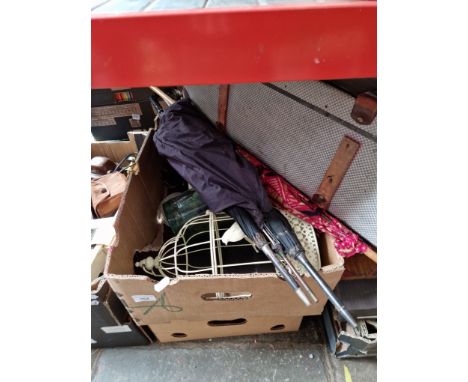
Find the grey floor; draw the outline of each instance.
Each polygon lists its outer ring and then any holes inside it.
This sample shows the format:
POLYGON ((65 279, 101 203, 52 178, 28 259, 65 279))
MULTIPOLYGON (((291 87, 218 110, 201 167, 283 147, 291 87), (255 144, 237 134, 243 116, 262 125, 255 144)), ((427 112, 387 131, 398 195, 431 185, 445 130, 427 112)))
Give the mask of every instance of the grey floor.
POLYGON ((368 358, 337 360, 328 352, 320 321, 315 318, 305 318, 299 332, 224 338, 200 341, 192 341, 163 344, 157 343, 150 346, 106 349, 94 349, 91 356, 92 372, 92 382, 159 381, 253 381, 316 382, 320 381, 331 382, 349 382, 344 375, 344 366, 348 368, 353 382, 369 382, 377 380, 377 363, 375 358, 368 358))

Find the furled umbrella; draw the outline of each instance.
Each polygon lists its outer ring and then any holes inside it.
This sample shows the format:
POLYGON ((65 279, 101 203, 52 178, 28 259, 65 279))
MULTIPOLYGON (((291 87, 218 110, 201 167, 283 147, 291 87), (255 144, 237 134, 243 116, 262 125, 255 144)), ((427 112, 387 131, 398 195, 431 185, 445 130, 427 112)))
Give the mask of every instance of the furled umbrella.
POLYGON ((227 209, 226 212, 237 222, 244 233, 255 245, 258 249, 262 251, 274 265, 277 270, 295 292, 300 299, 308 306, 311 304, 294 278, 283 265, 278 258, 276 253, 272 249, 270 243, 260 229, 253 220, 251 216, 242 208, 235 206, 227 209))
POLYGON ((255 169, 248 161, 236 154, 234 144, 230 139, 215 128, 211 122, 190 99, 181 99, 159 114, 160 120, 159 127, 154 136, 154 141, 159 154, 166 157, 171 166, 198 192, 201 198, 215 214, 233 206, 238 206, 246 210, 258 225, 263 224, 263 215, 271 210, 271 203, 255 169))
POLYGON ((313 267, 305 256, 305 252, 288 221, 279 211, 273 208, 267 215, 265 218, 265 225, 270 232, 279 240, 287 256, 289 256, 302 264, 302 265, 325 293, 338 312, 353 328, 357 328, 357 324, 354 318, 345 307, 341 300, 336 296, 328 285, 313 267))

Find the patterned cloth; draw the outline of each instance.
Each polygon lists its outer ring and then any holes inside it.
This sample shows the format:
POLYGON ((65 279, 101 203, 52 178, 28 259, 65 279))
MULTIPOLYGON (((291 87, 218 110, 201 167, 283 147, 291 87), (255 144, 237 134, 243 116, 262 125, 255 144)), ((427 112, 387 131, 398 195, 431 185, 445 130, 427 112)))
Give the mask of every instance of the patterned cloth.
MULTIPOLYGON (((311 224, 284 210, 279 210, 282 215, 287 219, 304 250, 305 256, 316 270, 320 270, 321 266, 321 262, 319 249, 315 232, 313 227, 311 224)), ((308 274, 302 264, 294 259, 290 259, 290 260, 301 275, 308 274)))
POLYGON ((322 232, 327 233, 335 238, 334 244, 337 251, 342 257, 350 257, 358 253, 363 253, 369 248, 358 235, 353 232, 346 227, 335 218, 319 207, 306 196, 252 155, 242 148, 238 147, 237 152, 251 163, 259 172, 260 178, 267 192, 275 207, 283 209, 303 220, 311 224, 315 228, 322 232))

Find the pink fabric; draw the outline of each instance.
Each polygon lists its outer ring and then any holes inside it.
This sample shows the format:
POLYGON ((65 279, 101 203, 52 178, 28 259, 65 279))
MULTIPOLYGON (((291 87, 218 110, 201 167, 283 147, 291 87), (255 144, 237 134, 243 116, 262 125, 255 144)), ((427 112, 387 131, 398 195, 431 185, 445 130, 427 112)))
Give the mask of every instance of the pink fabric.
POLYGON ((337 251, 342 257, 349 257, 359 253, 364 253, 369 247, 361 240, 359 236, 346 227, 335 218, 319 207, 306 196, 290 184, 283 178, 274 172, 252 155, 242 148, 238 147, 238 153, 250 162, 259 172, 261 180, 270 198, 275 206, 286 210, 301 219, 307 222, 320 231, 329 234, 335 238, 334 244, 337 251))

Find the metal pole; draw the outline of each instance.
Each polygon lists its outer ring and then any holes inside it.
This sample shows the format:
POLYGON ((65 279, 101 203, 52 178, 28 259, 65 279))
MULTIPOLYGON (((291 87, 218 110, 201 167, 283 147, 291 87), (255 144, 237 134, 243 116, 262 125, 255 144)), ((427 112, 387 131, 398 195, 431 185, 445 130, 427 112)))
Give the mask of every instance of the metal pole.
POLYGON ((303 279, 294 266, 287 257, 283 253, 279 252, 277 252, 284 261, 290 270, 291 270, 297 281, 300 285, 308 294, 314 302, 314 303, 318 303, 318 299, 315 295, 312 290, 303 279))
POLYGON ((297 295, 306 306, 312 305, 298 285, 295 280, 284 267, 278 259, 273 251, 267 243, 261 247, 262 252, 266 255, 278 270, 283 277, 288 283, 297 295))
POLYGON ((296 260, 300 262, 307 270, 327 296, 331 302, 335 307, 339 313, 352 327, 356 329, 358 325, 353 317, 350 313, 345 307, 341 300, 336 296, 328 285, 305 257, 304 253, 301 253, 296 256, 296 260))

